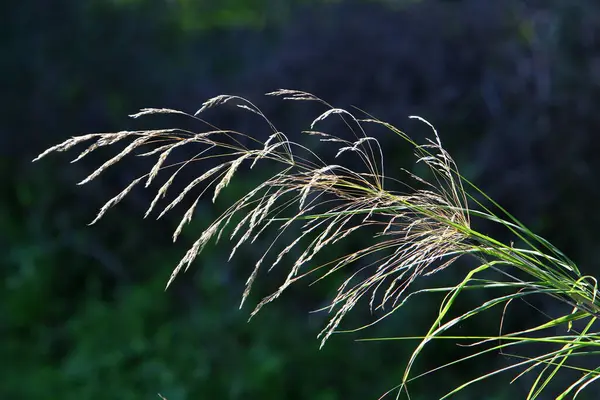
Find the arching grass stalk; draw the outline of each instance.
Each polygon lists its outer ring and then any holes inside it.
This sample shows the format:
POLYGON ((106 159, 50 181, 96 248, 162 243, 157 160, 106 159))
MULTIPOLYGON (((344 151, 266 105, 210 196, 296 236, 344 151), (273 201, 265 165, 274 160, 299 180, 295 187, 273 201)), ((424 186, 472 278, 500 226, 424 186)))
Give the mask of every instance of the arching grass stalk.
POLYGON ((600 335, 592 330, 593 324, 600 315, 600 304, 596 279, 581 274, 574 263, 548 242, 532 232, 459 173, 454 161, 444 149, 436 130, 426 120, 434 135, 424 144, 417 144, 409 136, 388 124, 373 118, 359 119, 346 110, 335 108, 309 93, 289 90, 280 90, 269 94, 292 100, 319 102, 327 110, 314 120, 305 134, 315 136, 337 150, 335 158, 347 153, 356 157, 352 168, 326 162, 311 150, 280 132, 253 103, 237 96, 219 96, 209 100, 193 115, 171 109, 143 109, 132 118, 155 114, 179 114, 207 125, 209 130, 199 133, 178 129, 128 131, 92 134, 74 137, 43 152, 34 161, 54 152, 65 151, 85 142, 90 144, 74 161, 79 160, 99 148, 125 141, 130 143, 80 183, 87 183, 128 155, 137 152, 140 157, 157 157, 154 166, 104 205, 92 223, 97 221, 142 181, 148 187, 161 171, 170 171, 170 176, 159 188, 145 215, 149 215, 166 195, 179 172, 190 165, 208 161, 219 161, 187 185, 157 216, 162 217, 202 184, 203 188, 185 213, 173 235, 175 241, 192 217, 199 200, 213 186, 213 203, 243 164, 253 167, 259 162, 275 163, 280 168, 238 200, 206 228, 174 269, 167 288, 182 269, 186 270, 210 240, 228 236, 233 243, 230 259, 240 246, 268 232, 267 227, 278 227, 279 232, 250 273, 242 299, 242 304, 247 298, 263 262, 273 268, 300 246, 286 278, 278 289, 258 303, 251 315, 276 298, 294 282, 310 274, 320 273, 319 280, 350 266, 361 265, 348 273, 327 309, 333 315, 320 334, 322 346, 337 329, 345 315, 363 298, 367 298, 371 310, 381 310, 383 319, 403 306, 415 295, 446 293, 435 320, 426 334, 418 338, 418 343, 406 366, 397 394, 408 393, 407 384, 430 372, 415 375, 413 366, 424 347, 433 340, 471 341, 465 345, 476 350, 473 354, 446 365, 452 365, 492 351, 506 352, 517 346, 538 343, 561 346, 535 357, 523 358, 508 367, 486 373, 449 392, 448 397, 474 382, 508 370, 522 370, 515 379, 526 373, 538 373, 527 398, 536 399, 561 369, 575 369, 580 375, 558 398, 576 394, 600 377, 599 369, 588 369, 572 364, 579 356, 596 353, 600 335), (534 327, 516 332, 506 332, 501 328, 498 335, 486 337, 453 336, 448 331, 458 324, 495 307, 507 307, 514 299, 523 299, 534 295, 547 295, 571 306, 573 311, 534 327), (386 188, 393 180, 385 175, 382 149, 377 139, 367 135, 365 128, 370 124, 386 127, 413 147, 418 161, 428 166, 432 177, 428 180, 410 173, 408 177, 418 189, 404 182, 407 191, 400 193, 386 188), (273 133, 264 142, 241 132, 219 129, 198 117, 205 110, 228 102, 260 116, 273 133), (481 261, 456 286, 410 290, 415 280, 447 268, 463 254, 481 261), (377 232, 368 246, 318 266, 310 265, 314 257, 324 249, 349 236, 373 230, 377 232), (502 293, 457 316, 450 317, 455 301, 464 291, 478 289, 502 293), (471 218, 480 218, 506 227, 523 247, 503 243, 472 228, 471 218), (316 130, 316 124, 334 116, 340 118, 354 136, 350 139, 316 130), (200 151, 186 162, 167 165, 167 158, 180 146, 200 146, 200 151), (299 234, 289 243, 285 234, 292 226, 299 227, 299 234), (573 330, 573 322, 585 320, 582 331, 573 330), (496 271, 494 279, 486 278, 488 269, 496 271), (560 328, 565 330, 563 335, 548 334, 560 328))

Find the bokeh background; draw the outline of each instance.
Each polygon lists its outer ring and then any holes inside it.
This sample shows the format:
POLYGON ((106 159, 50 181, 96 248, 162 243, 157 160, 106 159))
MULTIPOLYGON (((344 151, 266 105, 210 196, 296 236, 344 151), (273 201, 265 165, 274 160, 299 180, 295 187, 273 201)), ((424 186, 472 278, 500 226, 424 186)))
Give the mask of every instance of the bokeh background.
MULTIPOLYGON (((0 291, 0 397, 8 399, 157 399, 157 392, 169 399, 375 399, 399 382, 414 341, 354 342, 359 337, 423 334, 437 311, 438 298, 423 298, 369 331, 333 337, 321 351, 316 335, 326 322, 326 315, 308 312, 324 304, 335 288, 335 280, 310 287, 300 284, 247 323, 251 307, 238 308, 244 283, 261 246, 246 246, 228 263, 228 245, 209 246, 193 266, 168 292, 162 291, 171 271, 191 243, 224 206, 205 202, 176 245, 169 238, 185 208, 160 221, 141 218, 155 192, 136 190, 98 224, 88 227, 100 206, 141 173, 147 165, 135 162, 115 167, 88 186, 76 186, 109 152, 77 164, 67 164, 73 157, 54 156, 34 165, 29 161, 47 147, 73 135, 171 124, 173 119, 133 120, 126 117, 143 107, 169 107, 194 112, 205 99, 225 92, 251 97, 284 132, 300 132, 317 115, 314 108, 261 96, 280 87, 309 91, 340 107, 355 105, 411 133, 422 134, 424 127, 406 118, 415 113, 433 122, 464 173, 535 231, 571 256, 585 273, 598 274, 600 211, 600 139, 600 3, 592 0, 563 1, 397 0, 378 1, 260 0, 195 1, 191 0, 27 0, 6 3, 0 15, 2 97, 0 125, 0 255, 3 287, 0 291)), ((484 370, 505 366, 509 358, 494 355, 417 380, 412 387, 413 399, 433 399, 484 370)), ((454 398, 475 399, 524 398, 531 377, 509 384, 511 373, 478 385, 454 398)), ((463 353, 454 343, 434 344, 418 365, 422 371, 463 353)), ((265 129, 239 111, 213 114, 218 125, 253 132, 265 129)), ((391 136, 383 139, 392 167, 411 166, 410 149, 391 136)), ((250 187, 259 176, 245 172, 221 195, 225 204, 250 187)), ((506 316, 512 327, 544 315, 523 304, 506 316)), ((492 313, 485 319, 458 329, 497 329, 500 314, 492 313)), ((254 301, 267 294, 281 275, 260 279, 254 301)), ((369 316, 364 304, 348 320, 356 325, 369 316)), ((449 272, 444 279, 460 279, 468 263, 449 272)), ((556 306, 541 299, 537 307, 550 315, 556 306)), ((598 385, 581 398, 598 399, 598 385)), ((474 294, 463 306, 482 300, 474 294)))

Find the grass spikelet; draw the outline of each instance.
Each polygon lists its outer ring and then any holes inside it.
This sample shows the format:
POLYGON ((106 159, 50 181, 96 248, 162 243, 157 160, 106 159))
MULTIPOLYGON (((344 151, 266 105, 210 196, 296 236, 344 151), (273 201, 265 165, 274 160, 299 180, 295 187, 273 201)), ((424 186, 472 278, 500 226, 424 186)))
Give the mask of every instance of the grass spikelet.
POLYGON ((322 114, 314 120, 312 122, 310 126, 311 131, 312 130, 318 122, 322 121, 326 119, 330 116, 334 114, 345 114, 352 115, 347 111, 343 109, 333 108, 322 114))
POLYGON ((212 108, 225 103, 231 100, 236 98, 236 96, 226 95, 218 95, 208 100, 203 103, 201 108, 197 110, 194 114, 196 116, 200 114, 206 110, 210 108, 212 108))
POLYGON ((176 229, 174 233, 172 238, 174 243, 176 241, 178 237, 181 233, 185 224, 189 223, 192 219, 193 213, 201 197, 199 195, 194 202, 189 208, 184 215, 182 219, 176 229))
POLYGON ((165 108, 143 108, 145 109, 141 109, 138 113, 128 115, 132 118, 138 118, 142 116, 150 115, 155 114, 178 114, 188 116, 190 115, 186 113, 178 110, 177 110, 165 108))
POLYGON ((103 134, 88 134, 68 139, 61 143, 51 147, 45 150, 32 160, 34 162, 39 160, 44 157, 53 152, 63 152, 68 150, 80 143, 82 143, 90 140, 93 138, 101 136, 103 134))
POLYGON ((157 192, 151 203, 144 216, 144 218, 147 218, 148 216, 152 211, 160 199, 164 197, 167 193, 168 189, 172 184, 178 172, 174 172, 169 178, 160 188, 157 192))
POLYGON ((169 211, 182 201, 185 196, 196 186, 212 176, 227 166, 226 164, 221 164, 212 168, 203 174, 199 177, 195 179, 185 187, 179 195, 170 203, 166 206, 157 219, 161 218, 169 211))
POLYGON ((140 177, 131 182, 126 188, 117 195, 104 204, 93 221, 89 225, 95 224, 108 210, 108 209, 112 207, 118 203, 132 190, 134 186, 138 184, 145 177, 140 177))
POLYGON ((173 271, 166 285, 165 290, 170 286, 181 270, 185 266, 186 271, 197 256, 208 242, 215 234, 218 229, 219 225, 218 221, 210 225, 208 229, 203 232, 200 237, 196 240, 191 248, 187 251, 185 255, 173 271))
POLYGON ((78 185, 82 185, 89 182, 94 179, 111 166, 118 162, 135 149, 139 147, 156 135, 152 134, 148 135, 141 136, 136 139, 118 154, 104 163, 103 165, 98 168, 91 174, 83 180, 78 183, 78 185))
POLYGON ((216 199, 223 188, 224 188, 228 185, 236 171, 244 160, 252 156, 252 153, 247 153, 237 159, 233 162, 231 164, 227 172, 220 182, 217 185, 215 189, 214 194, 212 199, 213 203, 217 200, 216 199))

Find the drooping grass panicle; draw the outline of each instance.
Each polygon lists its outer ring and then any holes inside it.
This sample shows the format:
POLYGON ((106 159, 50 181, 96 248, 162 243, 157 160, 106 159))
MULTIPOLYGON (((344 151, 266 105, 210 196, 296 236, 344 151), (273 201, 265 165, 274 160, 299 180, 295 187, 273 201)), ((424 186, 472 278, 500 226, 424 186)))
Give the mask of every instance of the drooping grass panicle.
MULTIPOLYGON (((330 150, 334 163, 277 129, 255 104, 239 96, 223 95, 207 100, 195 114, 164 108, 148 108, 130 116, 136 118, 157 114, 170 114, 200 122, 210 128, 203 132, 175 129, 129 131, 84 135, 69 139, 41 153, 34 162, 52 153, 67 151, 83 143, 95 140, 74 161, 79 161, 96 150, 129 140, 128 144, 79 183, 86 184, 130 154, 157 158, 149 172, 138 178, 106 203, 92 222, 98 221, 142 181, 149 188, 161 174, 170 173, 153 198, 144 216, 157 209, 159 219, 173 210, 193 193, 195 197, 172 234, 175 241, 192 218, 199 203, 212 188, 212 203, 220 198, 237 176, 267 162, 268 176, 235 201, 202 232, 174 269, 166 284, 168 288, 181 271, 186 271, 210 241, 225 238, 232 242, 230 260, 242 246, 268 234, 274 235, 248 275, 240 307, 248 299, 263 264, 268 263, 268 270, 287 264, 287 274, 279 287, 255 306, 252 316, 299 280, 319 273, 314 282, 340 273, 344 278, 326 309, 332 316, 319 335, 322 346, 340 327, 345 316, 363 300, 380 321, 418 297, 434 293, 445 293, 436 318, 424 336, 404 339, 419 340, 408 362, 398 393, 408 393, 407 384, 427 373, 413 373, 415 361, 425 346, 433 340, 472 340, 468 348, 488 347, 447 365, 452 365, 491 351, 506 351, 520 344, 540 342, 539 332, 565 326, 573 335, 547 335, 545 343, 563 346, 505 368, 486 373, 452 391, 450 395, 475 382, 504 371, 525 367, 527 373, 541 369, 527 398, 538 398, 561 368, 573 368, 568 362, 581 353, 581 348, 598 346, 600 334, 592 332, 593 323, 600 315, 600 304, 596 278, 581 275, 574 263, 547 241, 532 232, 460 173, 432 124, 420 117, 410 117, 428 125, 433 136, 420 145, 402 131, 365 113, 366 118, 358 118, 351 112, 331 105, 310 93, 283 89, 267 94, 288 100, 316 102, 325 108, 302 132, 315 137, 330 150), (500 335, 484 337, 453 336, 448 332, 459 323, 496 307, 504 306, 503 317, 513 300, 522 300, 535 295, 550 296, 573 307, 572 311, 527 330, 505 333, 500 320, 500 335), (366 133, 372 124, 382 126, 396 135, 414 151, 417 163, 425 164, 431 173, 429 179, 408 171, 409 183, 385 175, 383 150, 378 138, 366 133), (204 111, 228 104, 260 116, 271 132, 263 142, 252 134, 217 128, 199 117, 204 111), (450 267, 463 255, 479 260, 478 266, 468 270, 456 285, 448 287, 429 287, 413 290, 413 284, 422 277, 435 274, 450 267), (459 315, 450 313, 456 300, 465 290, 505 291, 459 315), (480 218, 503 227, 513 234, 518 244, 506 244, 472 228, 471 218, 480 218), (324 250, 351 236, 360 234, 365 246, 325 262, 324 250), (184 168, 201 166, 203 162, 210 162, 165 205, 158 207, 184 168), (341 121, 345 130, 334 133, 317 130, 319 125, 332 118, 341 121), (172 155, 178 148, 200 148, 186 161, 171 162, 172 155), (386 189, 390 182, 400 182, 407 191, 399 192, 386 189), (581 320, 587 320, 587 325, 578 331, 572 325, 581 320), (501 278, 488 278, 490 270, 501 278)), ((588 370, 563 393, 578 392, 600 377, 598 370, 588 370)), ((346 331, 357 331, 372 326, 373 322, 346 331)))

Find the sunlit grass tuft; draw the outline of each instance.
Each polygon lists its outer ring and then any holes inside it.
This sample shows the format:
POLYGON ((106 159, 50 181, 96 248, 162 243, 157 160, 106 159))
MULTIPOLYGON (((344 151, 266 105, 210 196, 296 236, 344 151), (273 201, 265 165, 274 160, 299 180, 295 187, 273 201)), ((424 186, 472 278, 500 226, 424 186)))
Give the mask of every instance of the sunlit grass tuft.
POLYGON ((193 193, 196 197, 184 214, 173 235, 175 241, 192 218, 199 201, 212 188, 211 199, 214 203, 244 165, 251 169, 262 162, 279 165, 269 177, 239 199, 204 230, 174 269, 167 283, 168 288, 182 270, 187 270, 210 240, 226 237, 233 242, 230 259, 239 247, 277 229, 277 233, 250 273, 241 299, 244 304, 264 263, 269 271, 286 260, 288 274, 277 290, 256 305, 253 315, 301 278, 320 272, 319 280, 344 269, 344 280, 327 308, 332 317, 320 333, 321 347, 339 327, 344 317, 362 300, 373 310, 382 311, 379 321, 402 307, 414 295, 446 293, 435 321, 421 337, 392 338, 418 341, 398 386, 388 393, 408 394, 408 383, 436 370, 418 374, 412 371, 415 361, 425 346, 433 340, 456 340, 475 350, 472 354, 435 370, 495 351, 507 355, 514 347, 544 342, 555 347, 539 356, 526 358, 513 354, 517 361, 504 368, 487 372, 449 392, 446 398, 471 384, 502 372, 514 370, 516 380, 524 374, 537 374, 527 398, 534 399, 540 396, 561 369, 577 370, 580 376, 557 397, 575 396, 600 377, 599 370, 580 367, 575 362, 579 356, 596 354, 600 335, 592 329, 600 310, 596 278, 582 275, 575 264, 548 242, 532 232, 460 174, 454 161, 443 147, 438 133, 427 121, 414 116, 432 129, 432 138, 419 145, 403 132, 384 122, 371 117, 359 118, 308 93, 291 90, 280 90, 269 94, 289 100, 318 102, 326 108, 304 132, 333 147, 336 160, 343 154, 355 157, 353 167, 326 162, 309 148, 280 132, 254 104, 240 97, 222 95, 206 101, 194 115, 169 109, 142 109, 134 118, 156 114, 178 114, 207 125, 210 129, 200 133, 179 129, 129 131, 85 135, 69 139, 43 152, 35 161, 53 152, 63 152, 83 143, 89 146, 73 161, 77 161, 99 148, 130 140, 124 148, 79 183, 85 184, 132 153, 145 157, 156 157, 156 162, 148 173, 136 179, 102 207, 92 224, 119 202, 138 184, 151 185, 160 172, 169 171, 169 178, 160 186, 144 216, 149 216, 166 196, 179 172, 190 164, 218 160, 217 164, 202 172, 159 211, 159 219, 193 193), (497 336, 454 336, 447 332, 459 323, 495 307, 506 307, 514 300, 542 294, 571 306, 571 312, 523 331, 506 332, 501 328, 497 336), (428 180, 408 172, 404 193, 388 189, 390 182, 399 183, 385 175, 382 147, 377 139, 367 134, 368 125, 383 126, 413 148, 418 162, 425 164, 431 172, 428 180), (216 128, 198 117, 206 110, 228 103, 261 116, 272 133, 264 142, 244 133, 216 128), (468 256, 480 261, 455 286, 412 289, 415 281, 450 267, 460 256, 468 256), (360 233, 369 235, 368 246, 323 264, 312 265, 316 255, 341 240, 360 233), (504 292, 457 316, 449 317, 456 299, 465 290, 482 289, 494 294, 500 287, 504 292), (503 243, 472 228, 472 218, 481 218, 510 230, 519 246, 503 243), (348 138, 316 130, 319 124, 329 118, 340 118, 354 137, 348 138), (201 146, 201 150, 187 161, 167 165, 168 156, 179 146, 201 146), (300 231, 290 243, 285 241, 292 226, 300 231), (575 330, 572 323, 584 320, 583 329, 575 330), (488 269, 496 271, 492 280, 485 273, 488 269), (565 333, 556 336, 557 327, 565 333))

